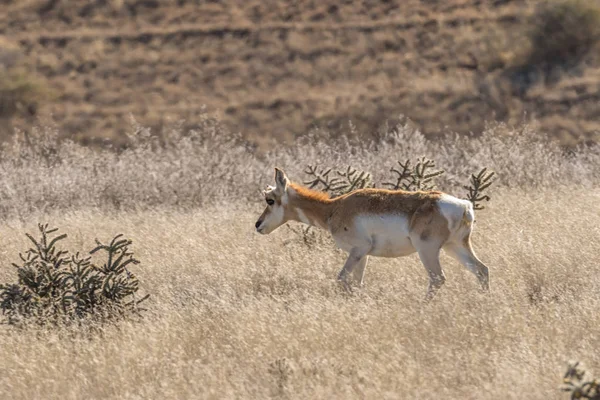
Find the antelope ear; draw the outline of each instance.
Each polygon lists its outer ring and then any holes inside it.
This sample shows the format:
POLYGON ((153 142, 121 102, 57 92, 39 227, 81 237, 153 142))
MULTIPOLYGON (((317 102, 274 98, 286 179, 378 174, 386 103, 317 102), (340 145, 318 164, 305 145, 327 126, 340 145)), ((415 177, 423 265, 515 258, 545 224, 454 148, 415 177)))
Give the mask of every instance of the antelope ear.
POLYGON ((277 168, 275 168, 275 180, 277 187, 277 189, 281 191, 283 194, 287 188, 288 183, 288 179, 285 173, 281 169, 277 168))

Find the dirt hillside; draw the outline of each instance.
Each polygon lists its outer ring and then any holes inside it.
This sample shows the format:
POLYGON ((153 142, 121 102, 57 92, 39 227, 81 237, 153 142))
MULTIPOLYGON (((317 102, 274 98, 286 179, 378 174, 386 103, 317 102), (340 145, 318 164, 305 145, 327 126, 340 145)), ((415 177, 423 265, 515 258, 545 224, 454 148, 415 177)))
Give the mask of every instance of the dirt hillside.
MULTIPOLYGON (((514 123, 535 116, 544 131, 568 144, 597 139, 600 128, 600 61, 594 52, 572 67, 542 71, 536 68, 517 68, 515 63, 531 45, 525 38, 537 1, 518 0, 457 0, 337 1, 331 0, 288 2, 269 0, 184 1, 177 0, 4 0, 0 17, 0 39, 15 46, 20 56, 17 62, 48 89, 48 98, 28 108, 28 115, 56 122, 61 131, 86 142, 109 138, 120 142, 130 127, 130 115, 158 131, 163 127, 181 120, 191 128, 204 106, 232 128, 253 139, 288 138, 303 133, 315 126, 347 130, 350 119, 361 133, 371 134, 401 115, 409 117, 429 136, 455 131, 464 133, 481 131, 486 121, 494 119, 514 123)), ((14 125, 27 127, 33 118, 15 120, 14 125)))

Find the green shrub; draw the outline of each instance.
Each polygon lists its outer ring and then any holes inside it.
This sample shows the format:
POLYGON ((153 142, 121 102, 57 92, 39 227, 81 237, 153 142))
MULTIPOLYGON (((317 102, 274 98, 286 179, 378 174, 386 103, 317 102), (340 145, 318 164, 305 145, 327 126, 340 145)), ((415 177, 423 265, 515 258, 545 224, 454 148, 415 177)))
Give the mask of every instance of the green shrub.
POLYGON ((47 225, 39 224, 40 238, 36 240, 31 234, 26 234, 32 244, 31 248, 20 254, 21 262, 12 265, 17 269, 18 283, 0 285, 0 308, 8 323, 12 323, 31 318, 40 323, 55 322, 66 322, 87 317, 112 318, 125 315, 130 312, 139 313, 138 304, 148 298, 148 296, 137 299, 136 294, 139 288, 139 281, 128 269, 128 265, 139 264, 129 249, 132 242, 117 235, 107 246, 97 241, 97 246, 88 254, 103 253, 107 260, 102 264, 93 264, 90 257, 82 257, 79 253, 71 254, 66 250, 57 247, 60 241, 66 238, 66 234, 57 235, 57 229, 49 229, 47 225))
POLYGON ((10 118, 16 115, 28 116, 32 116, 36 114, 38 105, 46 97, 47 92, 43 85, 26 72, 9 70, 5 71, 0 70, 0 118, 10 118))
POLYGON ((530 18, 529 39, 531 43, 531 50, 524 61, 529 65, 566 65, 579 60, 593 49, 600 40, 600 5, 596 2, 588 0, 559 0, 555 1, 545 1, 539 4, 530 18))

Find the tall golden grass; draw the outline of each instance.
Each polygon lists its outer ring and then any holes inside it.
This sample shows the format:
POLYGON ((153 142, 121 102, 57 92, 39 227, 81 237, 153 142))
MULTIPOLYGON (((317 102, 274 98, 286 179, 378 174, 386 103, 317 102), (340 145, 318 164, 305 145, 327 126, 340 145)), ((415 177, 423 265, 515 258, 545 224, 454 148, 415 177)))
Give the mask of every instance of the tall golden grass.
POLYGON ((143 291, 151 294, 144 318, 109 324, 84 324, 78 327, 0 326, 0 392, 14 399, 147 398, 370 398, 562 399, 559 387, 568 359, 580 359, 594 372, 600 371, 600 326, 596 318, 600 307, 600 189, 598 185, 600 151, 596 146, 565 153, 559 148, 536 140, 532 128, 491 127, 481 138, 430 142, 406 126, 398 126, 394 135, 379 143, 328 142, 320 136, 307 139, 294 148, 279 148, 268 154, 259 154, 209 124, 205 129, 162 144, 147 137, 128 150, 92 152, 73 144, 56 144, 47 131, 27 144, 17 140, 2 152, 2 224, 0 228, 0 282, 14 280, 13 261, 28 244, 24 234, 47 220, 68 234, 68 248, 83 250, 96 238, 105 238, 122 232, 133 240, 133 249, 141 264, 131 269, 140 279, 143 291), (444 255, 442 261, 449 280, 432 303, 422 303, 428 276, 415 256, 397 259, 372 259, 367 269, 364 288, 348 293, 339 289, 334 280, 346 257, 323 232, 310 246, 285 226, 266 237, 254 233, 254 222, 263 206, 258 190, 272 181, 272 165, 285 167, 291 179, 301 180, 305 164, 352 165, 372 172, 377 183, 383 180, 397 159, 426 155, 448 171, 440 185, 447 191, 461 196, 469 173, 486 164, 500 176, 486 209, 478 212, 473 244, 480 257, 491 269, 491 293, 481 293, 472 274, 444 255))

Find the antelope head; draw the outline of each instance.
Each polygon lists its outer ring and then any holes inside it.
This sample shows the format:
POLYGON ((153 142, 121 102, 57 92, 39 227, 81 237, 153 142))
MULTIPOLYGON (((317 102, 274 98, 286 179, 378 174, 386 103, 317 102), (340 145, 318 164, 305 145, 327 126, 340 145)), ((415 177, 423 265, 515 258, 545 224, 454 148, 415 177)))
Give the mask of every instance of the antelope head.
POLYGON ((288 199, 288 187, 289 181, 286 175, 281 169, 275 168, 275 180, 276 186, 269 186, 263 193, 265 200, 267 204, 265 209, 257 221, 255 225, 257 232, 264 234, 268 234, 272 232, 290 219, 287 211, 288 199))

